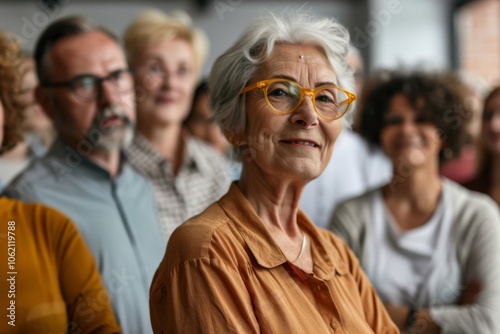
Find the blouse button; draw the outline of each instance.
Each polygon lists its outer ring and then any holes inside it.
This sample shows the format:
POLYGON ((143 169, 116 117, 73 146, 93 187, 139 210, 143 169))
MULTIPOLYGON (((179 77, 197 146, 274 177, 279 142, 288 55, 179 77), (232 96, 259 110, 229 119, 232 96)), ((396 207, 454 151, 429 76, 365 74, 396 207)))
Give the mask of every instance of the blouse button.
POLYGON ((335 330, 338 328, 338 323, 336 321, 332 321, 331 324, 332 329, 335 330))

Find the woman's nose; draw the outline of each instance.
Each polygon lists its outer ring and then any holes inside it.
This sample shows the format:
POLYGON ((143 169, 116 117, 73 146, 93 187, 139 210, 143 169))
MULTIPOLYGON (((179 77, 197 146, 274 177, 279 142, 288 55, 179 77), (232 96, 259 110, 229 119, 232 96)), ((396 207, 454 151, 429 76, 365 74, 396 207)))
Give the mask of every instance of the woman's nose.
POLYGON ((417 123, 412 119, 406 119, 402 121, 401 126, 401 130, 405 133, 414 133, 417 128, 417 123))
POLYGON ((318 115, 315 110, 312 100, 310 96, 306 95, 301 103, 298 107, 290 116, 290 121, 294 124, 304 126, 307 128, 316 126, 319 124, 318 115))

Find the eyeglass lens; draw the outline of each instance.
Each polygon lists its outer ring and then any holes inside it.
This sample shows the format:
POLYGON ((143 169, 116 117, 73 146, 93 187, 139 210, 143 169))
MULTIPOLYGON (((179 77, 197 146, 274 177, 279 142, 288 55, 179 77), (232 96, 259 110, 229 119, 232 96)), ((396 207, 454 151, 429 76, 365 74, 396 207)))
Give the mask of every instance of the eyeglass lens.
MULTIPOLYGON (((278 112, 287 113, 295 109, 301 101, 301 88, 294 82, 282 80, 270 83, 266 90, 268 103, 278 112)), ((327 118, 336 118, 340 116, 345 112, 349 105, 349 103, 341 103, 348 100, 347 94, 340 90, 339 90, 332 86, 326 86, 317 90, 314 99, 314 104, 318 113, 327 118)))
POLYGON ((73 87, 76 94, 84 98, 95 97, 98 93, 101 88, 101 86, 104 81, 108 81, 116 92, 120 93, 130 89, 132 86, 132 80, 130 72, 127 70, 119 70, 109 74, 106 78, 101 78, 94 76, 90 75, 81 77, 76 80, 73 87))

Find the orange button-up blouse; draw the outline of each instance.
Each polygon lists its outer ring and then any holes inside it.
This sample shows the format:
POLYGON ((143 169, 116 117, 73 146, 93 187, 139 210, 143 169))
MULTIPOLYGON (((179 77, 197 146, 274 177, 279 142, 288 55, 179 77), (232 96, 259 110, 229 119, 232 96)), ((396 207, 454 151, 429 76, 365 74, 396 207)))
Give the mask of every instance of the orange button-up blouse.
POLYGON ((343 242, 330 232, 314 226, 304 213, 299 210, 298 221, 300 228, 310 237, 314 267, 312 274, 306 273, 289 262, 265 226, 234 182, 228 193, 202 213, 183 224, 171 235, 165 256, 154 277, 150 292, 150 306, 152 325, 155 333, 293 333, 301 334, 338 333, 360 334, 365 333, 399 333, 353 254, 343 242))

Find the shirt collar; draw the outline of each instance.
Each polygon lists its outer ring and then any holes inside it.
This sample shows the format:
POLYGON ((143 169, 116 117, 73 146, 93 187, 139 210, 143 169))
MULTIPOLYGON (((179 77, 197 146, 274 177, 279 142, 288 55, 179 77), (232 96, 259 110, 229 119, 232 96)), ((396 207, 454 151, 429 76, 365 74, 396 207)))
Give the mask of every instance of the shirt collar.
MULTIPOLYGON (((239 188, 234 181, 230 187, 229 191, 225 196, 220 199, 219 204, 233 222, 259 265, 266 268, 273 268, 282 265, 288 261, 277 244, 269 231, 239 188)), ((342 274, 346 271, 345 265, 336 252, 330 250, 334 247, 325 247, 329 241, 325 236, 325 231, 319 230, 301 210, 299 210, 297 220, 300 227, 309 237, 311 243, 314 265, 314 272, 316 276, 327 281, 336 272, 342 274)))
MULTIPOLYGON (((109 171, 103 168, 84 155, 80 153, 69 145, 64 142, 60 137, 57 137, 51 147, 47 152, 46 157, 58 160, 65 168, 76 169, 84 168, 85 170, 108 180, 114 179, 109 172, 109 171)), ((125 161, 125 156, 121 153, 120 162, 120 173, 123 172, 125 161)))
POLYGON ((157 152, 141 134, 136 133, 132 142, 126 149, 125 151, 128 158, 134 166, 135 166, 142 172, 149 175, 154 174, 158 169, 158 167, 165 163, 166 159, 157 152))
MULTIPOLYGON (((140 134, 138 132, 135 136, 133 141, 130 146, 126 149, 126 153, 129 160, 143 172, 149 175, 153 175, 158 172, 159 168, 164 169, 166 168, 171 170, 171 162, 169 161, 154 149, 147 139, 140 134)), ((180 173, 184 170, 188 170, 194 168, 198 168, 202 170, 205 168, 199 168, 205 164, 199 163, 200 157, 199 148, 194 139, 187 135, 184 135, 183 138, 185 142, 184 157, 183 163, 180 169, 180 173)))

